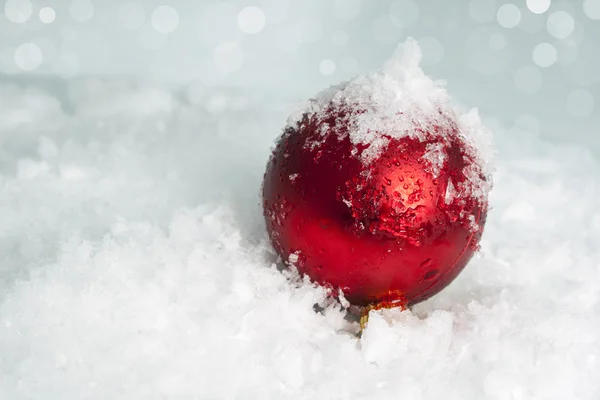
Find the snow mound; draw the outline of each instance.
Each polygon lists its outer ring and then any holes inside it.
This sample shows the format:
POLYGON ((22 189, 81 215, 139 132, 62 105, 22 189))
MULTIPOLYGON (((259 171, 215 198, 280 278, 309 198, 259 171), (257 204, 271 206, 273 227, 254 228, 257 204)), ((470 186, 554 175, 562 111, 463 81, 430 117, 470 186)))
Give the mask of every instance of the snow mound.
POLYGON ((584 147, 552 145, 521 132, 504 129, 498 141, 500 152, 481 258, 473 260, 463 274, 441 294, 409 311, 372 311, 369 326, 360 340, 355 337, 357 322, 348 321, 340 306, 326 298, 324 291, 274 268, 275 257, 268 245, 258 195, 269 147, 290 109, 276 100, 246 101, 252 108, 224 105, 215 112, 211 98, 225 103, 234 97, 212 88, 192 104, 163 89, 103 81, 69 83, 66 91, 82 106, 70 110, 55 96, 28 88, 0 87, 0 103, 21 111, 12 121, 1 109, 0 156, 0 399, 14 399, 292 398, 413 399, 598 399, 600 395, 600 248, 600 213, 598 209, 600 165, 584 147), (151 92, 152 105, 132 104, 151 92), (116 95, 119 107, 109 106, 116 95))

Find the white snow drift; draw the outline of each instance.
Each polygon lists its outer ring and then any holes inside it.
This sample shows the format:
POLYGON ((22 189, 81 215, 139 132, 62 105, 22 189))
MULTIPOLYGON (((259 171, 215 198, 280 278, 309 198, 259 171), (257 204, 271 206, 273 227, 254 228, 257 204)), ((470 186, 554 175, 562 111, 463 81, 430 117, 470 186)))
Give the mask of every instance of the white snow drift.
POLYGON ((347 321, 339 307, 326 301, 323 291, 278 272, 266 236, 257 195, 269 149, 291 108, 278 101, 226 90, 176 92, 119 81, 71 81, 56 96, 32 87, 0 86, 0 398, 5 399, 234 399, 300 398, 305 399, 598 399, 600 395, 600 257, 599 164, 584 147, 551 144, 512 127, 495 127, 499 152, 492 203, 480 257, 473 260, 455 283, 434 298, 410 311, 373 312, 363 339, 356 339, 357 323, 347 321), (326 307, 322 314, 312 310, 316 302, 326 307))

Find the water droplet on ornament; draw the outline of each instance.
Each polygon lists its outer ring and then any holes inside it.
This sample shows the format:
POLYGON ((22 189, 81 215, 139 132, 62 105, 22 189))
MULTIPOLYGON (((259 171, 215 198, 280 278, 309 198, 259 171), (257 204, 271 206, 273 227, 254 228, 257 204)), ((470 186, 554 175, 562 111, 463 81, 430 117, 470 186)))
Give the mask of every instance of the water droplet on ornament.
POLYGON ((424 279, 425 280, 427 281, 432 280, 438 276, 439 271, 437 270, 430 270, 425 274, 424 279))
POLYGON ((432 263, 432 259, 431 258, 427 258, 427 259, 423 261, 420 265, 421 268, 425 268, 429 267, 432 263))
POLYGON ((391 186, 392 182, 391 179, 387 178, 385 178, 385 183, 389 186, 391 186))
POLYGON ((404 176, 401 175, 399 178, 400 183, 401 182, 404 182, 404 176))
POLYGON ((403 187, 404 189, 408 189, 409 187, 409 185, 408 184, 404 184, 403 187))

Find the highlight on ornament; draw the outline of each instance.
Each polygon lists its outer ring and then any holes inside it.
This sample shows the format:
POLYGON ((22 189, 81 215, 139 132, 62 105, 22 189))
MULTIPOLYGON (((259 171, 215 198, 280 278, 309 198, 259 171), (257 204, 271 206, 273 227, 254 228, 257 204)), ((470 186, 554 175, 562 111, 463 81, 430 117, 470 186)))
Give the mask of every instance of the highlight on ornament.
POLYGON ((490 164, 492 135, 482 125, 476 110, 463 113, 451 103, 443 82, 431 80, 420 68, 421 52, 414 39, 408 39, 381 69, 325 90, 309 101, 304 109, 290 117, 268 162, 262 188, 263 209, 269 236, 274 248, 285 263, 313 281, 330 289, 333 296, 341 292, 349 303, 364 310, 392 307, 407 307, 435 295, 454 280, 476 252, 484 229, 488 207, 488 195, 492 185, 490 164))

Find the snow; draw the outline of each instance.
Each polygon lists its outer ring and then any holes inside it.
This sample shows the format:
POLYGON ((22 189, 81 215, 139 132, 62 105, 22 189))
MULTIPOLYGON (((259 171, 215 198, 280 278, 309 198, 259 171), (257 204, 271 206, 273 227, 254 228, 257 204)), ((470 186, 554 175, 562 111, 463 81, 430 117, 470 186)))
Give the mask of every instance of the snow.
POLYGON ((447 160, 447 156, 441 143, 437 142, 428 144, 426 148, 426 152, 423 156, 423 158, 426 162, 426 166, 431 172, 435 179, 438 177, 440 172, 447 160))
POLYGON ((357 339, 358 323, 348 319, 340 306, 326 298, 324 291, 274 267, 275 256, 268 245, 258 194, 269 150, 292 106, 273 98, 221 88, 176 91, 119 80, 73 80, 57 93, 24 86, 0 86, 0 399, 302 398, 309 399, 597 399, 600 395, 600 212, 598 208, 600 168, 596 156, 577 144, 557 145, 525 132, 495 125, 499 151, 494 189, 480 257, 472 261, 460 277, 446 290, 410 311, 371 311, 368 329, 357 339))
MULTIPOLYGON (((422 53, 415 39, 409 38, 403 43, 399 44, 395 52, 381 70, 356 77, 348 81, 324 90, 306 104, 304 109, 293 113, 286 126, 291 130, 298 130, 307 121, 316 121, 320 124, 319 139, 308 142, 305 146, 313 150, 322 145, 330 134, 336 133, 342 140, 346 135, 354 146, 351 152, 367 165, 380 157, 392 139, 415 138, 421 141, 440 139, 440 146, 444 146, 443 140, 458 130, 465 153, 473 162, 466 163, 463 173, 468 179, 457 188, 463 197, 474 197, 481 205, 485 204, 492 186, 491 174, 492 170, 493 149, 491 133, 481 122, 477 109, 464 113, 453 105, 442 81, 435 81, 425 74, 420 65, 422 53), (331 119, 333 113, 338 129, 331 129, 325 121, 331 119), (359 144, 364 148, 358 151, 359 144)), ((445 153, 443 148, 436 152, 428 152, 425 156, 426 163, 435 177, 447 160, 438 153, 445 153)))

